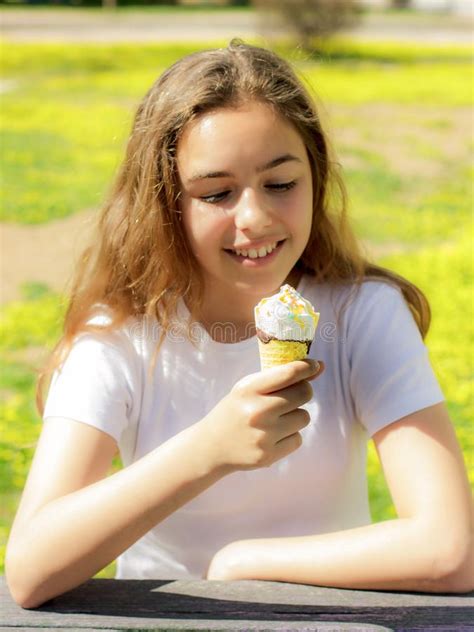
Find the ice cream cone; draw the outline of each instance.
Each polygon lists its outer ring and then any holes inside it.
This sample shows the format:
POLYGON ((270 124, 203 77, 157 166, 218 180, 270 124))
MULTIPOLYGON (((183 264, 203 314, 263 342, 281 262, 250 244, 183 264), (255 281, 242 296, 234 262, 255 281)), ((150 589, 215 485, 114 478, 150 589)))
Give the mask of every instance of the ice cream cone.
POLYGON ((293 341, 283 341, 274 339, 265 343, 258 339, 261 368, 263 369, 293 361, 306 358, 308 350, 308 346, 305 342, 293 341))
POLYGON ((255 317, 261 365, 263 369, 300 359, 306 358, 313 340, 320 313, 315 312, 310 302, 303 298, 295 289, 288 285, 283 285, 279 293, 269 298, 262 299, 255 309, 255 317))

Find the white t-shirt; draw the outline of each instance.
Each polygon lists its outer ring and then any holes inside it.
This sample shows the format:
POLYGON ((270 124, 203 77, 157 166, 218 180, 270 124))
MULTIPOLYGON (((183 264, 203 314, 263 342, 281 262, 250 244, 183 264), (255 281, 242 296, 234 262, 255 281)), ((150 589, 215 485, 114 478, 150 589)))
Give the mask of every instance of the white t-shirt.
MULTIPOLYGON (((399 290, 379 281, 366 281, 337 323, 337 311, 349 290, 316 283, 310 276, 303 276, 297 288, 321 314, 318 329, 309 356, 325 362, 325 372, 313 383, 314 397, 305 407, 311 414, 311 423, 301 431, 304 444, 295 452, 266 468, 236 472, 226 476, 152 529, 118 558, 117 578, 203 578, 214 554, 225 545, 239 539, 301 536, 347 529, 371 523, 366 476, 366 445, 368 438, 385 426, 417 410, 441 402, 444 398, 430 364, 428 353, 411 314, 399 290)), ((158 324, 148 319, 131 319, 120 330, 103 336, 86 333, 78 338, 60 373, 54 373, 43 417, 66 417, 97 427, 117 440, 124 465, 128 466, 177 433, 202 419, 230 390, 241 377, 260 370, 256 337, 231 344, 216 343, 198 323, 193 324, 194 347, 184 334, 179 320, 163 342, 152 378, 148 377, 148 367, 161 332, 158 324)), ((190 317, 186 306, 181 301, 178 319, 190 317)))

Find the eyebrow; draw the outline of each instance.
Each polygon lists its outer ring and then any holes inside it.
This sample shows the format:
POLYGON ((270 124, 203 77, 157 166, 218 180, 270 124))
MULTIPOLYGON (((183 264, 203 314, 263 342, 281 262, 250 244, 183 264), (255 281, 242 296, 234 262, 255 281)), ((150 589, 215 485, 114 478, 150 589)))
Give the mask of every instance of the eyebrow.
MULTIPOLYGON (((301 159, 291 154, 285 154, 274 159, 262 166, 257 168, 257 173, 261 173, 281 165, 287 162, 295 161, 299 163, 303 163, 301 159)), ((200 180, 210 178, 219 178, 232 176, 233 174, 229 172, 225 171, 215 171, 217 172, 202 173, 198 173, 193 175, 188 181, 190 183, 200 180)))

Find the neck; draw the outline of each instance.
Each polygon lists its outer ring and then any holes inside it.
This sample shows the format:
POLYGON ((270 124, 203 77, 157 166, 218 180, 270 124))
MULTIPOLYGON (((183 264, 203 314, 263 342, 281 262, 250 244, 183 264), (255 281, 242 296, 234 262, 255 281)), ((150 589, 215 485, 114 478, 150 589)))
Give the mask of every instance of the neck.
POLYGON ((235 343, 255 335, 254 314, 254 307, 259 299, 252 296, 248 297, 238 296, 234 295, 213 305, 211 301, 204 301, 201 312, 195 317, 205 329, 214 341, 226 343, 235 343))
MULTIPOLYGON (((224 343, 234 343, 242 341, 255 335, 256 331, 254 319, 254 309, 257 303, 264 297, 273 295, 279 288, 261 296, 257 294, 232 292, 226 295, 220 294, 217 298, 215 293, 208 292, 207 298, 203 301, 203 306, 200 313, 195 315, 195 319, 204 327, 214 341, 224 343)), ((283 283, 288 283, 294 287, 298 285, 302 274, 296 271, 291 273, 283 283)))

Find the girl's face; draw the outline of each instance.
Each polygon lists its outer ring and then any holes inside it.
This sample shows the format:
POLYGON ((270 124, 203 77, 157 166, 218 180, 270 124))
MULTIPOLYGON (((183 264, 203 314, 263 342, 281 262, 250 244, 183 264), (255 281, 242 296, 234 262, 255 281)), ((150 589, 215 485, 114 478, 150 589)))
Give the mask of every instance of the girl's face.
POLYGON ((295 129, 268 106, 258 102, 249 102, 236 109, 222 108, 203 115, 186 127, 178 145, 177 158, 181 190, 180 208, 187 238, 204 274, 206 296, 216 299, 236 299, 236 292, 250 294, 256 299, 275 292, 286 279, 303 252, 309 237, 312 221, 312 183, 311 170, 304 143, 295 129))

